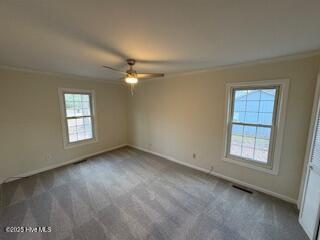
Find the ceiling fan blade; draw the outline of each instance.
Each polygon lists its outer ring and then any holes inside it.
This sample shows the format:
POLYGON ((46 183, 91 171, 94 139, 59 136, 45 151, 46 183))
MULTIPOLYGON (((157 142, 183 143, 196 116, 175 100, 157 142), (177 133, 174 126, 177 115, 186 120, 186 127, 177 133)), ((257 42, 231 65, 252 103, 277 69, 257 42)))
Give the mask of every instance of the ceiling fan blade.
POLYGON ((110 69, 114 71, 115 71, 119 72, 123 74, 128 74, 125 72, 120 70, 107 66, 103 65, 102 67, 110 69))
POLYGON ((145 79, 152 78, 163 77, 166 75, 163 73, 137 73, 137 78, 140 79, 145 79))

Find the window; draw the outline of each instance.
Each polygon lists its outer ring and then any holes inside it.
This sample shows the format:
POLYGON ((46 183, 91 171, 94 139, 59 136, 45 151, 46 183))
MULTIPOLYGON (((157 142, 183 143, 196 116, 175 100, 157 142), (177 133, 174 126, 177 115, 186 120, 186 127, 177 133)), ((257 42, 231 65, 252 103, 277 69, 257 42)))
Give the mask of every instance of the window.
POLYGON ((64 142, 65 147, 70 147, 81 144, 92 142, 96 140, 96 136, 95 129, 96 128, 94 110, 94 92, 85 90, 63 89, 59 89, 60 103, 61 107, 64 142))
POLYGON ((283 121, 284 117, 280 110, 284 108, 285 101, 284 95, 287 90, 287 81, 282 80, 280 81, 270 81, 255 83, 244 83, 228 85, 228 108, 226 141, 225 156, 225 160, 229 161, 253 168, 276 174, 278 171, 280 155, 279 154, 283 129, 284 128, 283 121))

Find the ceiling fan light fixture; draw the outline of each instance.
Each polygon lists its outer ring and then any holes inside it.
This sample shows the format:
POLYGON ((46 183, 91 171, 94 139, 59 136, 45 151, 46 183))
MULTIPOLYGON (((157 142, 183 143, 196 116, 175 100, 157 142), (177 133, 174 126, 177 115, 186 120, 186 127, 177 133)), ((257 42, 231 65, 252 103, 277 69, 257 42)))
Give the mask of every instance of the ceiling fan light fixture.
POLYGON ((129 67, 130 68, 126 71, 123 71, 115 68, 104 65, 103 66, 103 67, 111 70, 116 71, 120 73, 125 75, 125 82, 131 85, 131 90, 133 89, 135 84, 137 84, 139 80, 144 79, 148 79, 160 77, 164 77, 164 73, 140 73, 142 72, 137 73, 133 68, 134 64, 135 66, 136 60, 134 59, 128 59, 126 60, 129 67))
POLYGON ((128 83, 130 84, 134 84, 138 83, 138 78, 137 78, 134 76, 127 76, 125 80, 127 84, 128 83))

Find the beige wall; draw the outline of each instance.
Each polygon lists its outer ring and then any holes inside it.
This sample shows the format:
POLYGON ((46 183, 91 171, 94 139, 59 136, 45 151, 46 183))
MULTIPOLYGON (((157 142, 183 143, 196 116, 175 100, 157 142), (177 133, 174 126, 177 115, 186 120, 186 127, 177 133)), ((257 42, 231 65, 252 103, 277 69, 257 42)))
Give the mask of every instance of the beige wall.
POLYGON ((0 69, 0 181, 8 177, 29 172, 35 170, 65 162, 69 160, 89 154, 118 145, 127 143, 127 99, 128 93, 126 88, 119 84, 109 84, 75 77, 30 73, 25 72, 0 69), (93 89, 96 93, 96 109, 98 125, 98 142, 82 146, 64 150, 63 143, 58 94, 58 87, 86 89, 93 89), (49 154, 53 155, 51 159, 46 157, 49 154))
POLYGON ((172 157, 178 160, 201 168, 208 169, 212 166, 214 171, 225 176, 239 180, 285 196, 292 199, 296 200, 298 195, 311 110, 316 77, 320 60, 319 56, 300 59, 272 62, 213 71, 206 71, 168 77, 164 79, 145 82, 137 86, 135 96, 129 99, 129 140, 130 144, 172 157), (270 79, 282 79, 289 77, 290 81, 287 117, 279 175, 276 176, 222 161, 223 132, 226 103, 226 83, 231 82, 265 80, 270 79), (197 154, 197 159, 192 158, 193 153, 197 154))
POLYGON ((165 155, 170 156, 180 161, 209 170, 212 165, 215 172, 262 188, 297 200, 311 110, 316 77, 320 61, 320 56, 300 59, 215 70, 166 77, 165 79, 142 82, 137 86, 135 96, 129 96, 127 88, 119 84, 104 83, 82 78, 34 73, 0 69, 0 181, 8 177, 63 163, 69 160, 119 145, 128 143, 165 155), (287 117, 279 175, 275 176, 222 161, 223 133, 225 106, 225 86, 226 82, 251 81, 280 78, 290 78, 290 84, 287 117), (98 142, 65 150, 63 145, 58 93, 58 87, 89 89, 94 89, 96 93, 96 108, 98 123, 98 142), (193 153, 197 153, 197 159, 192 158, 193 153), (49 153, 53 158, 48 158, 49 153))

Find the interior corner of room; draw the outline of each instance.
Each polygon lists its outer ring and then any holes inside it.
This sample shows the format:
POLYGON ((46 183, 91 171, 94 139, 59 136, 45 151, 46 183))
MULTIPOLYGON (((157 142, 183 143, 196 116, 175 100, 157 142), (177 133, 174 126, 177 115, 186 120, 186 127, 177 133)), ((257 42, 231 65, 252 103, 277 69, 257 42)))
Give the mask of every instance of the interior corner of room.
MULTIPOLYGON (((9 32, 0 42, 0 101, 0 224, 52 225, 58 228, 51 239, 101 239, 114 237, 118 239, 146 239, 151 235, 156 239, 209 239, 213 236, 224 239, 267 239, 268 234, 274 239, 319 239, 320 195, 318 190, 320 178, 320 46, 302 36, 320 40, 320 35, 306 31, 318 14, 310 10, 310 21, 302 21, 305 27, 297 30, 290 22, 281 22, 288 32, 282 31, 270 17, 268 24, 255 15, 250 21, 239 21, 234 17, 242 14, 237 9, 245 10, 241 4, 235 9, 221 8, 229 17, 224 30, 214 23, 225 19, 215 10, 216 22, 211 15, 212 4, 207 9, 202 6, 185 6, 180 10, 181 1, 174 2, 170 9, 179 15, 170 13, 159 2, 155 6, 136 4, 131 12, 121 4, 111 1, 115 12, 125 9, 123 14, 129 16, 138 13, 136 26, 131 19, 126 27, 120 20, 113 27, 112 11, 105 16, 106 5, 101 3, 101 8, 84 2, 72 16, 72 7, 65 3, 65 10, 54 3, 33 7, 25 3, 1 4, 0 25, 9 32), (42 216, 46 204, 50 206, 50 215, 42 216), (186 24, 186 19, 194 18, 194 28, 186 24), (244 226, 240 224, 242 217, 253 226, 244 226), (127 31, 110 30, 121 26, 127 31), (106 27, 98 21, 99 17, 105 21, 106 27), (252 36, 250 43, 243 34, 252 36), (65 232, 59 220, 60 216, 65 226, 65 232), (230 22, 239 22, 238 28, 230 22), (130 42, 125 33, 133 37, 130 42), (158 14, 161 8, 164 16, 158 14), (309 48, 300 47, 305 43, 309 48), (235 39, 238 44, 227 39, 235 39), (152 18, 149 12, 156 13, 152 18)), ((262 14, 265 8, 252 3, 252 7, 262 14)), ((281 16, 275 10, 271 12, 276 17, 281 16)), ((291 12, 298 14, 297 5, 291 12)), ((286 13, 288 19, 295 15, 286 13)))
POLYGON ((273 61, 236 67, 169 76, 159 81, 147 81, 136 87, 134 96, 130 95, 128 89, 121 84, 97 81, 64 75, 58 75, 36 72, 29 72, 5 68, 0 68, 1 87, 0 102, 3 113, 1 120, 1 181, 10 181, 66 165, 114 149, 128 146, 163 157, 169 160, 218 177, 239 185, 270 195, 300 206, 299 197, 300 186, 305 169, 303 167, 312 112, 312 107, 320 59, 319 55, 277 61, 273 61), (252 83, 285 79, 289 79, 287 105, 284 111, 286 116, 285 120, 279 169, 276 175, 223 160, 227 99, 226 86, 246 82, 252 83), (95 90, 95 100, 98 141, 80 146, 66 148, 63 139, 63 125, 61 121, 61 106, 58 90, 63 89, 95 90))

